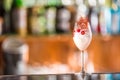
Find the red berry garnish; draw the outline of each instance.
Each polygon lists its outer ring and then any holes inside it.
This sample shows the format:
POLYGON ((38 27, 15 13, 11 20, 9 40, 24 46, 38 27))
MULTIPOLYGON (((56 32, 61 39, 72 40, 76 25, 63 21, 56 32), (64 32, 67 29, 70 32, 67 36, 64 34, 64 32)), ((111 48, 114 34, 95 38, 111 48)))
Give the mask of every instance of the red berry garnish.
POLYGON ((85 33, 85 31, 81 31, 81 34, 84 35, 85 33))
POLYGON ((81 17, 77 22, 77 26, 78 26, 82 29, 86 29, 88 26, 88 19, 83 17, 81 17))
POLYGON ((80 29, 77 29, 77 32, 80 32, 80 29))

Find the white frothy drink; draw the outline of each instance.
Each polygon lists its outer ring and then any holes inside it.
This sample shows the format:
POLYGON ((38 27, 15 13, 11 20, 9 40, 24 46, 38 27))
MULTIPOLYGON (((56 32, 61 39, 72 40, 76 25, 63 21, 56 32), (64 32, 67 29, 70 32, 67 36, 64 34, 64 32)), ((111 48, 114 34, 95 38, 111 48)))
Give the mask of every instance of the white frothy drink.
POLYGON ((88 28, 87 29, 83 29, 79 32, 75 31, 74 34, 73 39, 76 46, 81 50, 85 50, 89 45, 92 39, 92 34, 89 23, 88 25, 88 28), (83 34, 80 32, 85 31, 83 34))

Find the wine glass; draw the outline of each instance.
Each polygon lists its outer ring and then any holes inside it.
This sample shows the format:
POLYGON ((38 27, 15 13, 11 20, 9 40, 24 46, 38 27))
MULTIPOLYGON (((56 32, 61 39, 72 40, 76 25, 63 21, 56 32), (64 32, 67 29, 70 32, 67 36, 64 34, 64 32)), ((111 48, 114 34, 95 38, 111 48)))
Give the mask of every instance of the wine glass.
POLYGON ((84 78, 86 74, 84 67, 84 51, 86 50, 90 43, 92 39, 92 34, 90 26, 87 18, 86 17, 82 17, 82 16, 77 20, 76 20, 73 32, 73 40, 78 49, 81 51, 81 75, 83 76, 81 76, 83 80, 84 80, 84 78))

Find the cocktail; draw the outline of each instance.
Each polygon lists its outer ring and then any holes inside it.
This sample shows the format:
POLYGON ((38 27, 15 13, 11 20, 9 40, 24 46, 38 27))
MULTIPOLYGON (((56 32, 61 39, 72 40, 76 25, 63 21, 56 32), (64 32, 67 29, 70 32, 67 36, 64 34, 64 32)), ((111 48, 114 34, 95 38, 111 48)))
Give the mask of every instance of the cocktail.
POLYGON ((78 49, 81 51, 81 63, 82 61, 81 66, 81 71, 82 79, 84 80, 84 77, 86 74, 84 67, 84 51, 86 50, 90 43, 92 39, 92 34, 90 26, 87 18, 85 17, 80 17, 75 23, 74 29, 73 32, 73 40, 78 49))

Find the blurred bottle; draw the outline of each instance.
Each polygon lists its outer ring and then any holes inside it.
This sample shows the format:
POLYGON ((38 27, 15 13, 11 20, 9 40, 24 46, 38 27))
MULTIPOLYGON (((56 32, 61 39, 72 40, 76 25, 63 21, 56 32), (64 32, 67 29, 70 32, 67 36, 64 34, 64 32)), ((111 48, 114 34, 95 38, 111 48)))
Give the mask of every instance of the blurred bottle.
POLYGON ((112 34, 119 34, 120 32, 120 22, 119 24, 120 20, 120 15, 119 17, 120 13, 120 9, 118 5, 117 4, 116 0, 113 0, 112 5, 111 13, 112 19, 111 23, 112 21, 111 28, 112 34))
POLYGON ((92 27, 92 32, 95 34, 100 34, 101 30, 100 31, 99 19, 99 15, 98 8, 96 7, 91 7, 89 10, 89 14, 91 29, 92 27))
POLYGON ((99 13, 99 19, 100 23, 101 35, 107 35, 108 34, 107 31, 105 20, 106 17, 105 16, 104 11, 105 13, 104 7, 101 7, 99 13))
POLYGON ((112 0, 106 0, 105 3, 104 10, 103 8, 105 20, 105 27, 107 31, 107 35, 111 35, 112 34, 111 27, 112 23, 111 25, 112 21, 111 23, 112 19, 112 15, 111 10, 112 0))
POLYGON ((44 6, 34 6, 30 8, 28 8, 28 20, 29 32, 34 35, 39 35, 46 34, 47 33, 46 22, 47 24, 46 13, 45 15, 46 11, 46 10, 44 6))
POLYGON ((55 34, 56 32, 56 26, 55 28, 56 24, 55 26, 56 20, 56 7, 54 6, 50 6, 47 8, 46 15, 47 21, 47 25, 46 25, 48 33, 51 34, 55 34))
MULTIPOLYGON (((75 1, 77 0, 61 0, 62 5, 66 7, 69 11, 70 13, 70 21, 69 19, 70 27, 70 32, 74 31, 73 30, 76 18, 76 13, 77 9, 76 4, 79 4, 79 1, 82 1, 80 0, 75 1), (77 1, 78 1, 78 2, 77 3, 77 1)), ((68 32, 69 32, 69 31, 68 30, 68 32)))
POLYGON ((57 7, 61 6, 61 0, 48 0, 47 5, 46 17, 47 19, 47 25, 46 25, 48 33, 51 34, 55 34, 56 32, 56 23, 57 11, 57 7))
POLYGON ((71 13, 69 9, 64 6, 61 6, 57 7, 57 15, 56 19, 57 17, 56 24, 56 29, 57 33, 69 33, 70 31, 70 25, 71 13))
POLYGON ((27 33, 27 10, 25 6, 22 4, 24 4, 24 0, 13 0, 13 2, 11 10, 11 28, 13 33, 16 33, 20 35, 21 36, 25 36, 27 33))
POLYGON ((12 3, 13 0, 1 0, 4 2, 2 4, 4 9, 3 14, 4 12, 4 17, 3 28, 3 32, 1 33, 6 34, 10 34, 11 32, 11 21, 10 14, 12 3))
POLYGON ((110 21, 112 21, 111 8, 103 7, 102 9, 101 7, 100 16, 100 20, 101 34, 104 35, 111 35, 112 34, 111 27, 112 23, 111 25, 112 22, 110 21))

